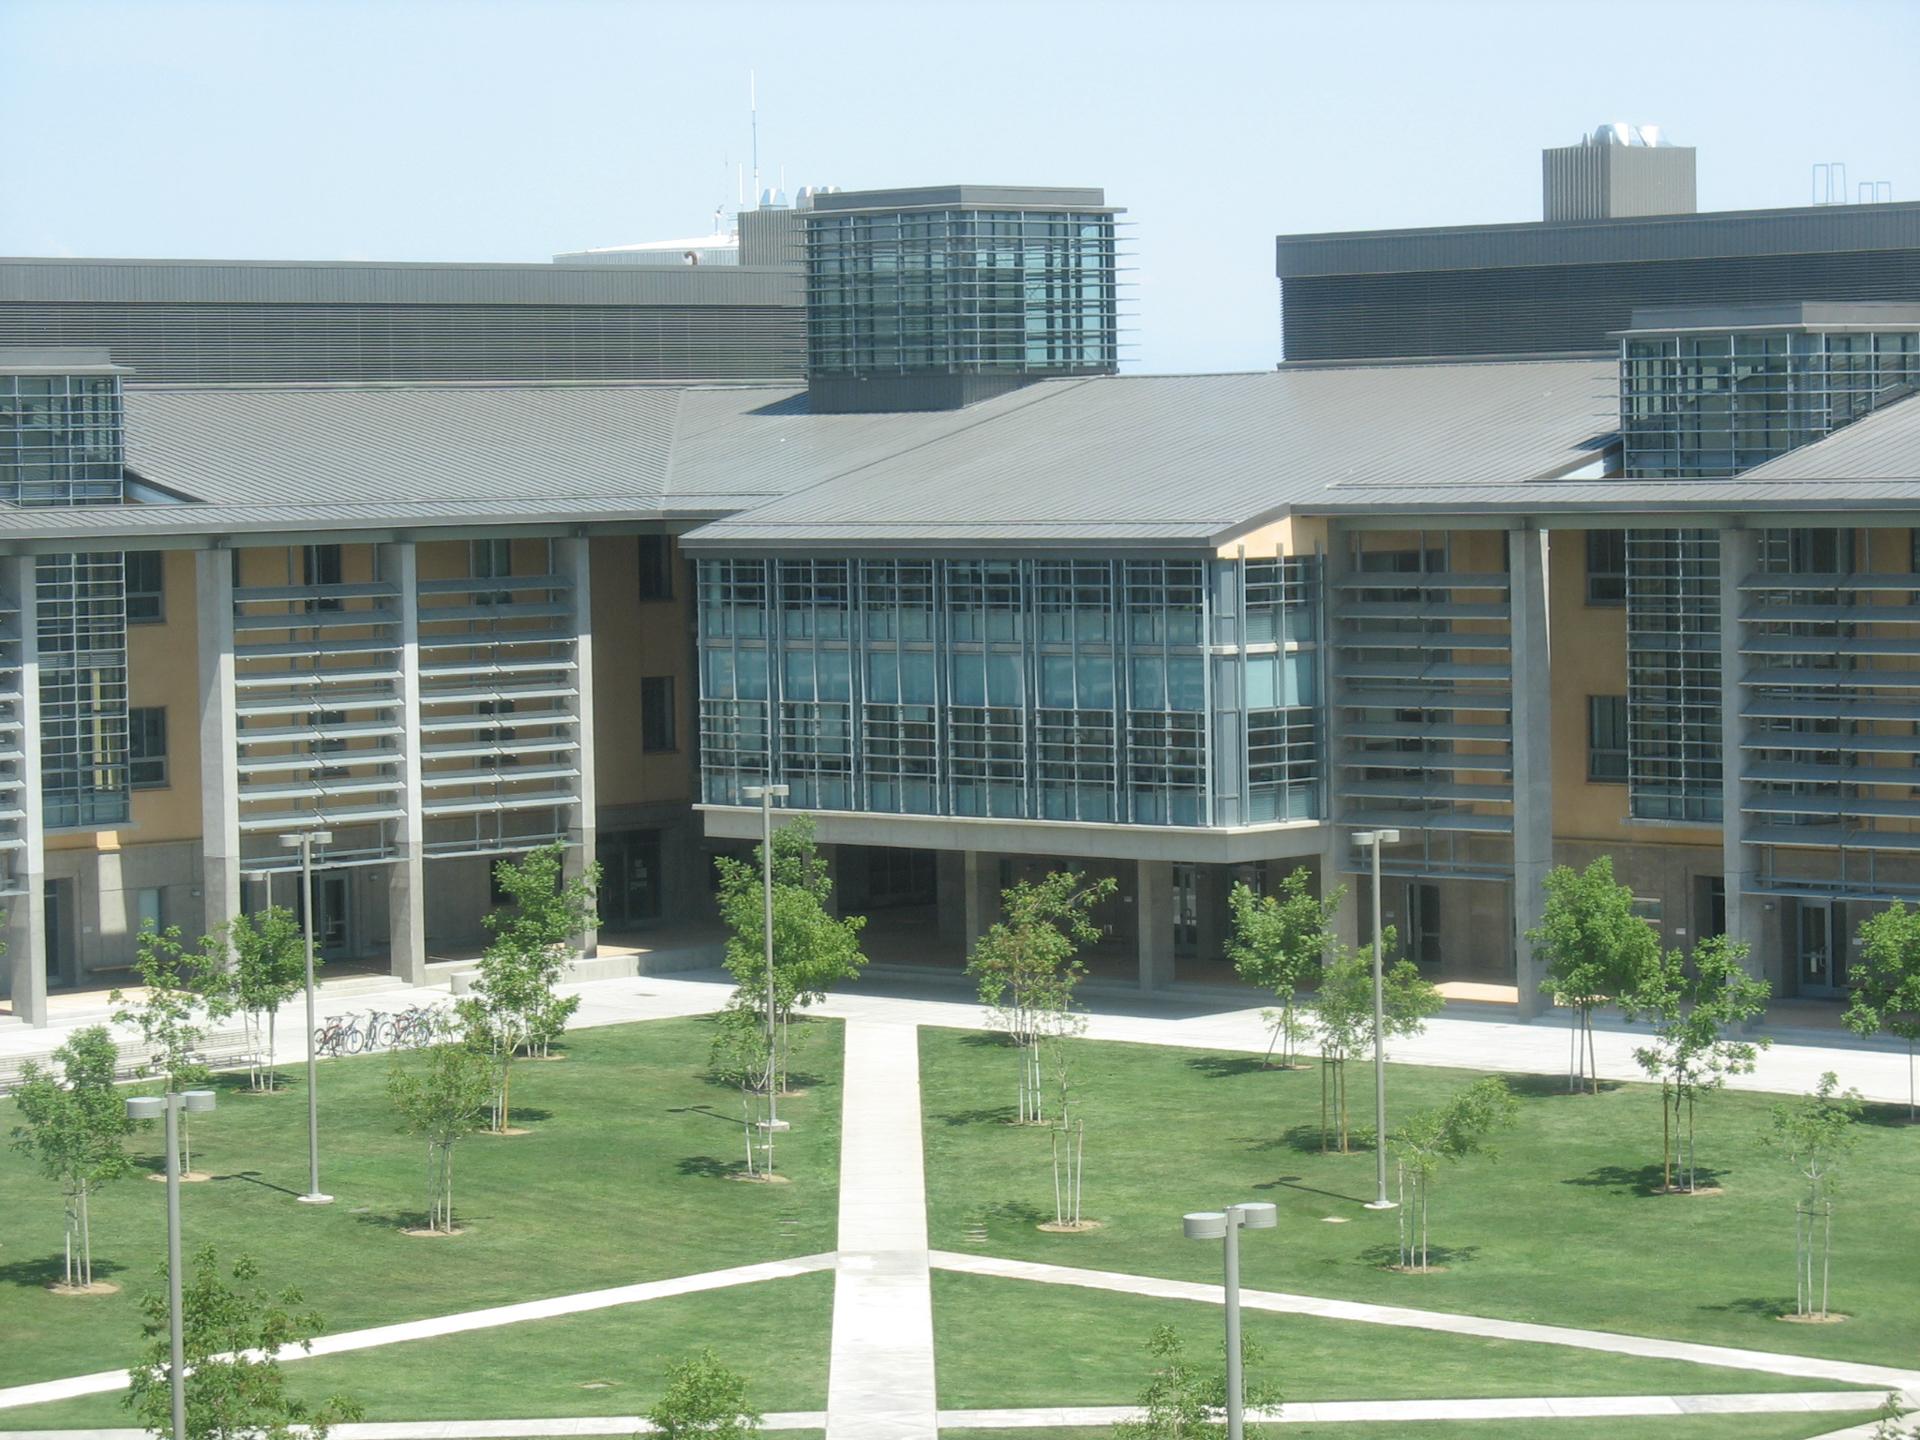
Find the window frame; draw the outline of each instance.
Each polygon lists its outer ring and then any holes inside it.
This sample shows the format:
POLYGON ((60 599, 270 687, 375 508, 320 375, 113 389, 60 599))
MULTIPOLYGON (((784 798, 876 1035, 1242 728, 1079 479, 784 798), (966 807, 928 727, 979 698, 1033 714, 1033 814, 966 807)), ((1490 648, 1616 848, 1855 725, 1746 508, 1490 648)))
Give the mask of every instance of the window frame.
POLYGON ((125 552, 126 580, 124 593, 126 619, 129 626, 165 623, 166 617, 165 594, 165 552, 156 550, 125 552), (132 571, 137 558, 143 564, 151 562, 156 568, 153 589, 135 588, 132 571), (136 609, 136 597, 144 600, 150 597, 152 602, 151 610, 136 609))
POLYGON ((1630 777, 1628 738, 1628 705, 1626 695, 1609 695, 1587 696, 1587 757, 1586 778, 1588 784, 1628 785, 1630 777), (1598 743, 1602 705, 1616 705, 1617 746, 1602 747, 1598 743), (1604 773, 1598 759, 1602 756, 1618 756, 1618 774, 1604 773))
POLYGON ((680 750, 675 679, 673 675, 640 677, 640 745, 642 754, 673 754, 680 750), (650 694, 658 695, 664 686, 664 706, 656 712, 651 709, 650 694), (656 722, 664 725, 664 735, 652 730, 656 722), (665 744, 653 743, 664 738, 665 744))
POLYGON ((675 599, 677 590, 674 580, 673 545, 671 535, 636 535, 636 598, 639 603, 669 603, 675 599), (657 545, 657 561, 649 559, 650 554, 657 545))
POLYGON ((154 790, 171 788, 171 778, 167 706, 128 706, 127 784, 131 790, 154 790), (158 716, 159 756, 136 754, 136 745, 143 733, 143 716, 158 716), (159 779, 140 779, 142 767, 157 765, 159 779))
POLYGON ((1590 608, 1621 608, 1626 605, 1627 569, 1627 534, 1625 530, 1593 529, 1585 532, 1584 588, 1586 605, 1590 608), (1618 569, 1596 570, 1596 541, 1608 536, 1617 537, 1618 552, 1618 569), (1604 593, 1597 592, 1596 581, 1617 582, 1617 596, 1613 592, 1613 586, 1609 585, 1604 593))

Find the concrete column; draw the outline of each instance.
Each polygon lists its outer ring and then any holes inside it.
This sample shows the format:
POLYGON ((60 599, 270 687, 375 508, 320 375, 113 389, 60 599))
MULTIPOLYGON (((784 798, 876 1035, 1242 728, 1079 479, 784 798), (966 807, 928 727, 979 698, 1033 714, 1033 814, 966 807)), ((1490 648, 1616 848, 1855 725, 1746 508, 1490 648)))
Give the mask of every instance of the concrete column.
MULTIPOLYGON (((575 757, 579 772, 575 803, 571 808, 564 874, 569 881, 580 876, 595 859, 597 832, 595 761, 591 572, 589 539, 580 535, 552 541, 555 572, 571 581, 572 621, 575 638, 575 692, 570 708, 578 748, 575 757)), ((582 958, 590 958, 597 953, 597 931, 576 937, 582 958)))
POLYGON ((1173 982, 1175 968, 1173 924, 1173 879, 1171 862, 1140 860, 1137 865, 1135 916, 1140 989, 1152 992, 1173 982))
POLYGON ((1196 913, 1196 956, 1202 963, 1218 963, 1224 960, 1226 940, 1231 927, 1228 912, 1228 896, 1232 883, 1229 867, 1215 864, 1195 865, 1196 913))
POLYGON ((997 856, 986 852, 968 851, 962 854, 963 870, 962 881, 964 912, 963 942, 967 953, 971 954, 974 945, 1001 916, 1001 903, 997 856))
POLYGON ((196 552, 196 603, 199 691, 199 719, 202 801, 202 927, 209 931, 232 920, 241 910, 241 847, 239 827, 235 677, 233 550, 207 549, 196 552))
POLYGON ((24 816, 17 827, 21 845, 11 856, 4 938, 10 977, 10 1000, 13 1014, 33 1027, 47 1024, 48 950, 45 917, 43 814, 41 792, 41 753, 36 574, 32 556, 19 556, 0 561, 0 593, 17 612, 19 698, 12 735, 17 749, 15 803, 24 816))
MULTIPOLYGON (((1363 887, 1369 883, 1365 877, 1344 874, 1344 851, 1350 848, 1350 834, 1329 828, 1327 843, 1320 862, 1320 893, 1324 898, 1338 886, 1342 892, 1339 903, 1332 915, 1332 929, 1337 945, 1356 949, 1360 942, 1360 921, 1363 887)), ((1369 890, 1366 903, 1371 904, 1369 890)))
POLYGON ((380 545, 377 570, 382 580, 395 586, 394 606, 398 617, 397 637, 398 705, 403 730, 400 742, 403 753, 397 764, 402 814, 394 823, 393 840, 396 855, 388 871, 389 973, 415 986, 426 983, 424 828, 422 809, 422 742, 419 667, 419 628, 417 551, 412 541, 380 545))
POLYGON ((1759 567, 1759 532, 1740 528, 1720 531, 1720 575, 1723 876, 1727 934, 1732 939, 1746 941, 1752 948, 1748 962, 1750 973, 1764 977, 1771 968, 1763 941, 1762 895, 1755 893, 1755 851, 1745 842, 1746 822, 1741 808, 1743 755, 1739 745, 1744 735, 1742 680, 1748 668, 1740 652, 1742 600, 1739 583, 1759 567))
POLYGON ((1545 968, 1536 961, 1525 933, 1543 923, 1545 900, 1544 881, 1552 865, 1553 813, 1550 734, 1551 660, 1548 621, 1547 532, 1529 526, 1509 530, 1510 612, 1513 775, 1513 936, 1519 1015, 1531 1018, 1547 1007, 1541 988, 1545 968))

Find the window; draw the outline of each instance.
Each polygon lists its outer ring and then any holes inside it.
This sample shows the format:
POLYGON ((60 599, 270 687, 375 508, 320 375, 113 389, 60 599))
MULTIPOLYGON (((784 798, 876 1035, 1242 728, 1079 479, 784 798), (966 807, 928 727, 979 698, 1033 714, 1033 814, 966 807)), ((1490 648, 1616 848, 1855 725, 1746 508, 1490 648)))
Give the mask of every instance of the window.
POLYGON ((674 595, 670 538, 663 535, 652 536, 645 535, 637 537, 638 600, 644 602, 673 600, 674 595))
MULTIPOLYGON (((338 545, 314 545, 303 548, 303 583, 309 587, 341 585, 343 577, 342 547, 338 545)), ((308 611, 341 609, 340 597, 330 596, 307 601, 308 611)))
POLYGON ((641 748, 644 753, 669 752, 677 750, 677 732, 674 699, 674 682, 671 676, 643 678, 641 682, 641 748))
POLYGON ((129 624, 158 623, 164 619, 163 571, 163 554, 156 551, 129 551, 125 556, 126 590, 126 616, 129 624))
POLYGON ((1627 741, 1627 702, 1625 696, 1589 696, 1588 701, 1588 781, 1596 783, 1625 784, 1628 778, 1627 741))
MULTIPOLYGON (((477 742, 498 747, 513 745, 516 739, 515 730, 510 726, 477 728, 474 733, 477 742)), ((477 758, 478 769, 492 769, 517 765, 520 757, 517 753, 498 749, 477 758)), ((515 712, 515 701, 504 699, 477 702, 476 714, 487 717, 510 715, 515 712)))
POLYGON ((1626 533, 1619 530, 1591 530, 1586 533, 1587 605, 1592 606, 1617 606, 1626 603, 1626 533))
POLYGON ((134 707, 129 710, 129 781, 133 789, 166 788, 169 783, 168 770, 166 710, 162 707, 134 707))
MULTIPOLYGON (((512 576, 512 542, 508 539, 485 539, 470 541, 470 575, 477 579, 500 579, 512 576)), ((475 590, 474 602, 483 605, 498 605, 512 603, 512 593, 505 591, 490 592, 475 590)))
POLYGON ((151 927, 157 934, 165 929, 164 897, 161 888, 141 888, 134 891, 135 907, 134 917, 136 933, 151 927))

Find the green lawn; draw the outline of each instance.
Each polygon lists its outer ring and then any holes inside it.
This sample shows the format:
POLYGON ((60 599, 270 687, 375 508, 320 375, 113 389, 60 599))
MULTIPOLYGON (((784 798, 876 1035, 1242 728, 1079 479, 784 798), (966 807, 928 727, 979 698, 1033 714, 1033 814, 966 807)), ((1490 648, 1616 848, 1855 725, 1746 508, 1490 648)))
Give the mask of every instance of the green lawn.
MULTIPOLYGON (((1790 1326, 1774 1318, 1791 1307, 1794 1183, 1785 1165, 1763 1146, 1771 1098, 1727 1093, 1704 1101, 1699 1156, 1726 1188, 1722 1196, 1670 1197, 1648 1193, 1647 1172, 1658 1178, 1660 1108, 1656 1091, 1629 1084, 1596 1096, 1568 1096, 1558 1081, 1519 1079, 1520 1125, 1501 1139, 1502 1159, 1476 1159, 1445 1172, 1432 1197, 1432 1238, 1446 1273, 1407 1277, 1380 1268, 1394 1247, 1397 1213, 1363 1210, 1373 1191, 1373 1155, 1319 1153, 1320 1080, 1315 1070, 1261 1070, 1258 1057, 1077 1040, 1078 1097, 1086 1122, 1085 1210, 1105 1227, 1070 1237, 1036 1231, 1053 1205, 1048 1132, 1006 1123, 1017 1074, 1013 1055, 993 1036, 923 1029, 921 1042, 931 1243, 936 1247, 1199 1280, 1219 1279, 1219 1246, 1184 1241, 1179 1216, 1245 1198, 1277 1202, 1281 1228, 1244 1238, 1243 1281, 1252 1287, 1913 1366, 1920 1351, 1920 1248, 1913 1244, 1911 1178, 1920 1171, 1920 1129, 1878 1110, 1844 1171, 1833 1272, 1834 1307, 1855 1317, 1839 1326, 1790 1326)), ((1395 1113, 1436 1103, 1475 1078, 1472 1072, 1393 1066, 1389 1097, 1395 1113)), ((1364 1070, 1353 1081, 1362 1106, 1369 1089, 1364 1070)))
MULTIPOLYGON (((1363 1422, 1249 1427, 1249 1432, 1273 1440, 1807 1440, 1874 1419, 1873 1411, 1854 1413, 1704 1416, 1394 1423, 1363 1422)), ((1113 1440, 1110 1428, 1051 1427, 1038 1429, 944 1430, 941 1440, 1113 1440)))
MULTIPOLYGON (((706 1080, 709 1021, 689 1018, 583 1030, 566 1038, 567 1060, 516 1065, 514 1120, 531 1133, 510 1139, 473 1136, 456 1151, 455 1217, 466 1233, 441 1240, 406 1236, 423 1209, 424 1146, 398 1130, 384 1091, 388 1061, 378 1056, 328 1062, 321 1067, 322 1178, 336 1204, 316 1209, 294 1203, 306 1180, 304 1073, 275 1097, 246 1095, 244 1077, 222 1077, 220 1107, 194 1122, 194 1164, 217 1178, 183 1189, 185 1244, 252 1254, 272 1288, 296 1285, 333 1331, 829 1250, 836 1244, 841 1032, 837 1022, 812 1023, 797 1066, 809 1090, 780 1107, 795 1128, 781 1137, 777 1165, 794 1183, 774 1186, 729 1181, 743 1144, 738 1092, 706 1080)), ((21 1155, 0 1158, 0 1213, 9 1217, 0 1252, 0 1345, 6 1383, 14 1384, 125 1365, 140 1348, 137 1295, 155 1285, 165 1243, 164 1188, 137 1176, 107 1189, 94 1204, 95 1275, 124 1287, 113 1297, 62 1298, 45 1288, 57 1270, 63 1229, 58 1193, 21 1155)), ((134 1140, 134 1152, 158 1167, 157 1135, 134 1140)), ((13 1106, 0 1101, 0 1134, 14 1124, 13 1106)))
MULTIPOLYGON (((285 1364, 290 1386, 300 1396, 315 1401, 337 1392, 361 1403, 369 1421, 545 1418, 640 1414, 658 1398, 667 1365, 707 1345, 749 1382, 749 1402, 763 1411, 824 1409, 833 1276, 823 1272, 734 1288, 285 1364)), ((110 1428, 130 1423, 118 1396, 103 1395, 0 1412, 0 1430, 110 1428)))
MULTIPOLYGON (((1213 1306, 938 1271, 933 1275, 940 1406, 951 1409, 1133 1403, 1155 1364, 1143 1347, 1158 1325, 1175 1325, 1194 1356, 1216 1356, 1221 1343, 1221 1311, 1213 1306)), ((1243 1312, 1245 1334, 1264 1348, 1259 1374, 1278 1386, 1284 1399, 1303 1401, 1605 1394, 1668 1394, 1841 1389, 1819 1381, 1547 1345, 1459 1336, 1310 1317, 1243 1312)))

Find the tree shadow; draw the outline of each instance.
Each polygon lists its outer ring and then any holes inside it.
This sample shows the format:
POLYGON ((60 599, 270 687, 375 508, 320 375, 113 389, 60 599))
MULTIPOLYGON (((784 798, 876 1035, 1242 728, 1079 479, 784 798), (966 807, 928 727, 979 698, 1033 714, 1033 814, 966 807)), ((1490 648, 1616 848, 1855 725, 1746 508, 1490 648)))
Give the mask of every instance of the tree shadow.
POLYGON ((1266 1070, 1271 1070, 1283 1074, 1288 1072, 1280 1066, 1267 1063, 1260 1057, 1250 1055, 1240 1056, 1224 1056, 1203 1054, 1189 1058, 1185 1062, 1188 1067, 1210 1078, 1232 1078, 1266 1070))
POLYGON ((1861 1123, 1885 1128, 1906 1129, 1920 1125, 1920 1121, 1909 1118, 1908 1108, 1905 1104, 1888 1102, 1872 1102, 1863 1106, 1860 1116, 1861 1123))
POLYGON ((509 1114, 509 1123, 516 1126, 526 1123, 540 1123, 554 1118, 554 1111, 527 1106, 514 1103, 509 1114))
POLYGON ((961 1038, 960 1043, 965 1046, 977 1048, 1011 1048, 1011 1037, 1002 1031, 970 1031, 961 1038))
POLYGON ((1344 1153, 1339 1149, 1337 1132, 1323 1142, 1323 1133, 1317 1122, 1294 1125, 1278 1136, 1248 1142, 1248 1148, 1255 1151, 1289 1150, 1295 1153, 1329 1156, 1371 1154, 1374 1149, 1371 1129, 1349 1128, 1349 1148, 1344 1153))
POLYGON ((672 1115, 697 1115, 716 1120, 731 1127, 739 1127, 744 1123, 741 1117, 726 1115, 705 1104, 666 1108, 666 1113, 672 1115))
POLYGON ((1702 1305, 1697 1308, 1703 1312, 1747 1316, 1761 1318, 1773 1318, 1794 1313, 1796 1303, 1790 1298, 1775 1299, 1762 1297, 1746 1297, 1711 1305, 1702 1305))
POLYGON ((1310 1193, 1359 1205, 1367 1203, 1365 1197, 1349 1195, 1319 1188, 1301 1183, 1301 1176, 1282 1175, 1270 1181, 1256 1183, 1252 1188, 1256 1190, 1268 1190, 1276 1188, 1286 1188, 1305 1193, 1310 1193))
MULTIPOLYGON (((1660 1164, 1654 1163, 1636 1167, 1613 1165, 1599 1166, 1581 1176, 1567 1178, 1560 1183, 1577 1187, 1605 1189, 1620 1194, 1631 1193, 1645 1198, 1663 1195, 1663 1170, 1660 1164)), ((1718 1185, 1725 1173, 1705 1166, 1696 1166, 1694 1173, 1694 1188, 1701 1190, 1718 1185)))
POLYGON ((1029 1226, 1054 1219, 1053 1213, 1023 1202, 1008 1201, 986 1207, 978 1213, 988 1221, 1005 1220, 1023 1226, 1029 1226))
POLYGON ((711 1179, 725 1179, 739 1172, 741 1162, 705 1155, 683 1157, 677 1162, 676 1169, 681 1176, 711 1179))
POLYGON ((1012 1123, 1016 1117, 1015 1107, 1008 1105, 982 1107, 969 1110, 947 1112, 934 1117, 949 1128, 980 1124, 993 1124, 1002 1125, 1012 1123))
MULTIPOLYGON (((66 1261, 63 1253, 56 1252, 44 1258, 15 1260, 0 1266, 0 1284, 32 1288, 42 1288, 63 1281, 65 1274, 66 1261)), ((96 1283, 125 1272, 124 1264, 104 1258, 95 1258, 91 1268, 96 1283)))
MULTIPOLYGON (((1506 1076, 1508 1087, 1515 1096, 1527 1098, 1562 1098, 1575 1099, 1592 1094, 1587 1087, 1590 1082, 1582 1082, 1580 1089, 1569 1091, 1565 1075, 1520 1074, 1506 1076)), ((1601 1080, 1598 1084, 1598 1093, 1605 1094, 1623 1089, 1623 1082, 1612 1080, 1601 1080)))
MULTIPOLYGON (((1471 1263, 1479 1256, 1482 1247, 1475 1245, 1456 1247, 1429 1244, 1426 1248, 1426 1257, 1428 1265, 1452 1268, 1471 1263)), ((1361 1253, 1360 1258, 1367 1263, 1378 1267, 1398 1265, 1401 1251, 1396 1243, 1384 1243, 1370 1247, 1361 1253)))
POLYGON ((285 1195, 297 1197, 305 1193, 264 1179, 258 1171, 251 1170, 215 1176, 213 1183, 217 1184, 238 1180, 285 1195))

